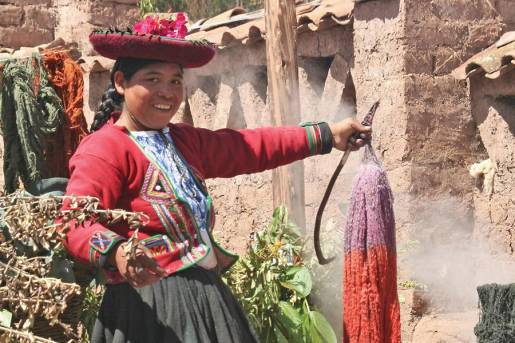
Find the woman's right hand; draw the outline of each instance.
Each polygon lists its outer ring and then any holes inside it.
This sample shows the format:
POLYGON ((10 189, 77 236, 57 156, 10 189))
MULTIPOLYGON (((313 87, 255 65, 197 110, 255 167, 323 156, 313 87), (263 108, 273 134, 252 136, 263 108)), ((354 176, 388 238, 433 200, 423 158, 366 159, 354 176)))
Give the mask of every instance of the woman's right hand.
POLYGON ((148 250, 141 246, 137 246, 134 259, 128 260, 125 251, 126 242, 123 242, 115 247, 115 251, 111 255, 109 259, 110 264, 115 265, 122 276, 135 288, 140 288, 157 282, 166 277, 166 273, 151 256, 148 250))

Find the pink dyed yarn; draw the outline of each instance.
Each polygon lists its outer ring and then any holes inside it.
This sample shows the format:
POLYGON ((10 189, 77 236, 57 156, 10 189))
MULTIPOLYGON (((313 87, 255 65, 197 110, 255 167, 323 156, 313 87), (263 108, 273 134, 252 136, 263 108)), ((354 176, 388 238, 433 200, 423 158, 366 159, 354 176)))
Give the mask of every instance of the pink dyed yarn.
POLYGON ((400 343, 400 312, 397 291, 395 233, 395 222, 393 210, 393 197, 386 174, 382 168, 369 144, 365 149, 365 154, 354 183, 345 231, 345 247, 343 307, 344 342, 353 343, 400 343))

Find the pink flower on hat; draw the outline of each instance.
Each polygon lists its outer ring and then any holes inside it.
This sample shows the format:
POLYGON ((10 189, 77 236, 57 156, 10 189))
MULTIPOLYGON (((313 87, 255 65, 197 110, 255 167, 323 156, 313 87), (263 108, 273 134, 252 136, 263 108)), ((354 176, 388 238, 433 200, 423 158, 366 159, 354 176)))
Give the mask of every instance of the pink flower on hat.
POLYGON ((160 19, 157 17, 148 16, 143 20, 137 23, 133 27, 133 31, 137 33, 144 34, 150 34, 163 36, 167 37, 184 39, 187 33, 187 28, 186 26, 187 20, 183 12, 178 12, 174 21, 171 17, 169 20, 165 19, 160 19))
POLYGON ((145 19, 137 23, 133 26, 133 31, 138 33, 145 34, 156 34, 159 27, 159 25, 155 19, 151 16, 147 16, 145 19))

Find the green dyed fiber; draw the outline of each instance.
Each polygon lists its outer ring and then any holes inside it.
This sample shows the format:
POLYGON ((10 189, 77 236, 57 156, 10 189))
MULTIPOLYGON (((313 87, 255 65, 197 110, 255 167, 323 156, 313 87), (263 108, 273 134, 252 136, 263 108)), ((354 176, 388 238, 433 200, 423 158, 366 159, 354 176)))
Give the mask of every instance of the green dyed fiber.
POLYGON ((515 342, 515 284, 502 285, 494 284, 488 284, 477 287, 481 312, 479 323, 475 326, 474 331, 479 343, 510 343, 515 342))
POLYGON ((44 155, 45 143, 57 131, 64 121, 64 113, 61 100, 49 82, 40 55, 35 53, 32 58, 6 61, 3 67, 3 84, 0 93, 0 117, 2 134, 4 139, 4 167, 5 189, 6 193, 13 193, 18 187, 18 180, 21 179, 26 186, 38 181, 45 177, 46 168, 44 155))

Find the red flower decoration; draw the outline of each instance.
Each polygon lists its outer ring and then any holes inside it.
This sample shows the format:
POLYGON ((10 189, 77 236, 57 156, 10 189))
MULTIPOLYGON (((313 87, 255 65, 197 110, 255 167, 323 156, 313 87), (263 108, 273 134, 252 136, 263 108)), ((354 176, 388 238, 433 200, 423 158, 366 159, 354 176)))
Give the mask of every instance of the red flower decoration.
POLYGON ((144 34, 150 34, 157 35, 174 38, 184 39, 187 33, 187 28, 186 26, 187 20, 183 12, 178 12, 174 21, 171 17, 169 20, 165 19, 160 19, 157 17, 148 16, 143 20, 137 23, 133 27, 133 31, 137 33, 144 34))

